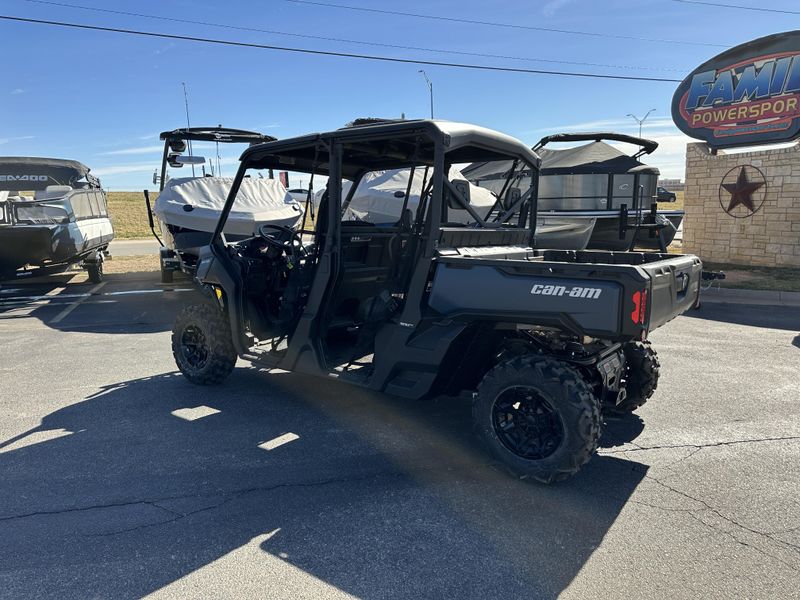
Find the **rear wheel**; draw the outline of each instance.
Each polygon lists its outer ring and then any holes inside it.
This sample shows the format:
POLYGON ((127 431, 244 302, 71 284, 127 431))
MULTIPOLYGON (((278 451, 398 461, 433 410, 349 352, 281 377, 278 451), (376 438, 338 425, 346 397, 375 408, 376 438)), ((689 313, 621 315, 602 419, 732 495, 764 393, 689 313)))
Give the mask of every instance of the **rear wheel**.
POLYGON ((101 283, 103 280, 103 264, 102 260, 98 260, 90 263, 86 263, 86 269, 90 282, 95 283, 101 283))
POLYGON ((651 346, 649 341, 643 342, 628 342, 623 348, 626 361, 625 373, 626 383, 626 399, 614 408, 621 412, 631 412, 644 405, 656 390, 660 373, 660 363, 656 353, 651 346))
POLYGON ((502 362, 489 371, 479 385, 473 405, 473 420, 478 434, 492 455, 517 477, 527 477, 546 483, 563 480, 576 473, 590 458, 597 446, 600 430, 600 403, 581 374, 568 364, 554 359, 537 356, 521 356, 502 362))
POLYGON ((175 362, 184 376, 193 383, 203 385, 211 385, 220 383, 232 372, 237 358, 237 354, 233 345, 229 322, 221 310, 209 304, 186 306, 178 315, 172 333, 172 349, 175 362))

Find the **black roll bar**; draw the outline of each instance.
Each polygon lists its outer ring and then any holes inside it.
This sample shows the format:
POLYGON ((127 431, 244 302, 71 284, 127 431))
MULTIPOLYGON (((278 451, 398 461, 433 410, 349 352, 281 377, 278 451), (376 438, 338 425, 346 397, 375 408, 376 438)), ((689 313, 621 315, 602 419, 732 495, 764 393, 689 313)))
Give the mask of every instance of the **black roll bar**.
POLYGON ((575 133, 563 133, 555 134, 543 137, 532 149, 536 152, 547 144, 552 143, 586 141, 596 141, 609 140, 633 144, 641 147, 641 151, 634 155, 650 154, 656 150, 659 144, 656 141, 629 135, 611 132, 577 132, 575 133))

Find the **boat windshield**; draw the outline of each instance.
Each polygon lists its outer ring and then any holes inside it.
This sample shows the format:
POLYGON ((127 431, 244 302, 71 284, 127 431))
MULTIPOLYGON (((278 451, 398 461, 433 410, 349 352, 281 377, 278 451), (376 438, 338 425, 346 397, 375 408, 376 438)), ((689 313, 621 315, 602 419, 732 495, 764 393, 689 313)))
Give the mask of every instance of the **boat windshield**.
POLYGON ((45 225, 54 224, 64 224, 69 222, 70 218, 69 211, 64 203, 55 202, 53 203, 31 202, 26 202, 22 203, 14 203, 15 222, 21 224, 45 225))

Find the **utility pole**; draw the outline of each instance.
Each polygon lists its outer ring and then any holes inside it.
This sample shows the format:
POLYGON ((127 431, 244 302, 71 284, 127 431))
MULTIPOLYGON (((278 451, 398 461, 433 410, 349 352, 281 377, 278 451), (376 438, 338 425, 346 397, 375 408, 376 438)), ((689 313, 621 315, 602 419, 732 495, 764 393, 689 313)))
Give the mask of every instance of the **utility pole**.
POLYGON ((630 113, 626 115, 632 118, 638 123, 639 127, 639 136, 641 139, 642 132, 642 128, 643 124, 646 120, 650 114, 656 110, 655 108, 651 109, 640 119, 634 115, 630 113))
MULTIPOLYGON (((187 128, 190 128, 189 108, 188 101, 188 96, 185 82, 182 82, 185 104, 185 108, 187 124, 187 128)), ((188 140, 189 157, 193 156, 192 155, 192 149, 191 140, 188 140)), ((193 162, 192 165, 192 176, 195 177, 195 170, 193 162)))
POLYGON ((420 69, 418 72, 422 74, 429 88, 430 102, 430 118, 433 119, 434 117, 434 104, 433 85, 431 81, 428 77, 424 69, 420 69))

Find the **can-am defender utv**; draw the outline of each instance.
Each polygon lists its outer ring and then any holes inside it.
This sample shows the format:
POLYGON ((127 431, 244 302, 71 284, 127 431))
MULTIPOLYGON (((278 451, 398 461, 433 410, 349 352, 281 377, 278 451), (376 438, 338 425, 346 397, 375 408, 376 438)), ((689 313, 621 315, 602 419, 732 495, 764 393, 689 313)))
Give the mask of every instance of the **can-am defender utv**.
POLYGON ((701 263, 695 256, 652 253, 552 250, 536 248, 536 177, 522 174, 537 173, 540 158, 517 139, 473 125, 424 120, 376 123, 253 146, 243 153, 239 170, 210 245, 201 251, 195 277, 210 296, 207 303, 186 307, 176 320, 172 337, 173 355, 182 373, 195 384, 218 384, 231 373, 238 356, 262 366, 328 377, 413 400, 441 393, 472 392, 474 425, 491 453, 515 474, 547 483, 569 477, 587 462, 597 447, 603 406, 626 412, 641 406, 657 388, 659 361, 646 339, 648 332, 692 307, 698 298, 701 263), (232 243, 223 234, 226 219, 236 203, 240 182, 254 171, 281 167, 328 179, 313 231, 272 225, 262 225, 256 237, 232 243), (408 208, 408 192, 396 194, 401 216, 396 223, 378 225, 353 217, 346 207, 366 174, 401 168, 422 179, 424 191, 415 212, 408 208), (447 179, 451 165, 511 159, 506 180, 486 218, 471 213, 468 182, 447 179), (473 217, 469 227, 448 217, 466 211, 473 217), (522 180, 531 182, 531 190, 516 187, 522 180), (342 180, 353 182, 343 197, 342 180))

